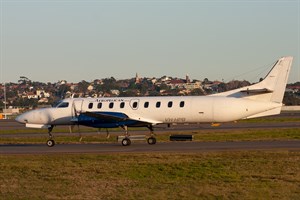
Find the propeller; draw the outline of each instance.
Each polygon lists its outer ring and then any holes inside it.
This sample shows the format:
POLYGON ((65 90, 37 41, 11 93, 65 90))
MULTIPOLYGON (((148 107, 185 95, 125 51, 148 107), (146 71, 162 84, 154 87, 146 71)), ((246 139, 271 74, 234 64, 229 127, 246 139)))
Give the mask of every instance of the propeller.
POLYGON ((74 128, 77 124, 77 129, 79 136, 79 142, 83 141, 82 140, 82 136, 80 130, 79 122, 78 121, 78 117, 80 114, 80 112, 78 112, 75 105, 75 101, 73 101, 72 106, 72 120, 75 124, 70 126, 69 129, 70 129, 70 133, 73 133, 74 128))
MULTIPOLYGON (((110 133, 107 127, 106 130, 106 139, 109 139, 110 137, 110 133)), ((101 129, 101 128, 98 128, 98 132, 100 135, 101 129)))

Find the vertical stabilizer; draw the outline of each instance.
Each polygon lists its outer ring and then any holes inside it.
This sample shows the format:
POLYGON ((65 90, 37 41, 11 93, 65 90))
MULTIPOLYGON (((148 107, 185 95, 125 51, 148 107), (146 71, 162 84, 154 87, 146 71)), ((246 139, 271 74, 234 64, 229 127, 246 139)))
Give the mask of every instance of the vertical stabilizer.
POLYGON ((241 88, 214 95, 215 96, 224 96, 240 98, 246 98, 259 101, 265 101, 277 103, 282 103, 283 98, 290 70, 292 63, 293 57, 287 56, 289 57, 283 57, 278 60, 270 71, 264 79, 260 82, 253 85, 248 86, 241 88))
POLYGON ((286 87, 293 58, 291 57, 284 57, 280 59, 277 62, 274 67, 266 77, 261 83, 266 85, 266 88, 268 88, 273 91, 270 101, 278 103, 281 103, 283 99, 286 87))

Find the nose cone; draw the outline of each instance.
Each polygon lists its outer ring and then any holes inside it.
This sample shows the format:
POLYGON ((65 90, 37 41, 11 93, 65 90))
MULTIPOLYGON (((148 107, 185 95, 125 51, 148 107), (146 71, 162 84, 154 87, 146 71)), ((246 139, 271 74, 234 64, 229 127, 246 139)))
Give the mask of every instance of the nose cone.
POLYGON ((47 124, 51 122, 50 112, 48 110, 44 109, 39 109, 37 110, 33 110, 25 113, 18 116, 15 120, 20 123, 36 124, 47 124))
POLYGON ((21 123, 23 124, 28 122, 27 121, 25 117, 23 116, 26 114, 22 114, 18 116, 14 119, 18 122, 21 123))

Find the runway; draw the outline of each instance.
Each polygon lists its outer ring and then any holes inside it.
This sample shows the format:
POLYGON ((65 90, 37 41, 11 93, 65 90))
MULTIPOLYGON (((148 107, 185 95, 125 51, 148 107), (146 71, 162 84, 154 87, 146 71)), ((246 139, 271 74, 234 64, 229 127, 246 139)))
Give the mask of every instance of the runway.
POLYGON ((300 140, 296 140, 294 141, 252 141, 230 142, 168 142, 158 143, 154 145, 149 145, 146 143, 133 143, 132 145, 124 147, 119 143, 110 143, 88 144, 58 144, 53 147, 49 147, 44 144, 6 144, 0 145, 0 154, 4 155, 5 154, 58 154, 67 153, 71 154, 88 153, 97 153, 101 154, 114 153, 153 153, 157 152, 172 153, 170 152, 179 153, 206 152, 233 151, 258 150, 281 150, 300 151, 300 140))

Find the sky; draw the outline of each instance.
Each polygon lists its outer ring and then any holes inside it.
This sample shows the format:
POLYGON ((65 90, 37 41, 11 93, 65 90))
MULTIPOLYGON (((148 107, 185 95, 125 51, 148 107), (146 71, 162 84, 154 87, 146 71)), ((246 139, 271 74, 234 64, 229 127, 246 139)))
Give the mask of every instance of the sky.
POLYGON ((165 75, 173 77, 185 78, 187 73, 191 79, 204 79, 225 81, 236 80, 247 80, 251 82, 256 82, 268 72, 276 60, 283 56, 293 56, 294 60, 289 80, 290 84, 300 80, 300 0, 127 0, 0 0, 0 82, 17 82, 21 76, 27 76, 31 81, 54 82, 65 79, 69 82, 89 81, 111 77, 118 79, 133 78, 137 72, 140 77, 161 77, 165 75))

